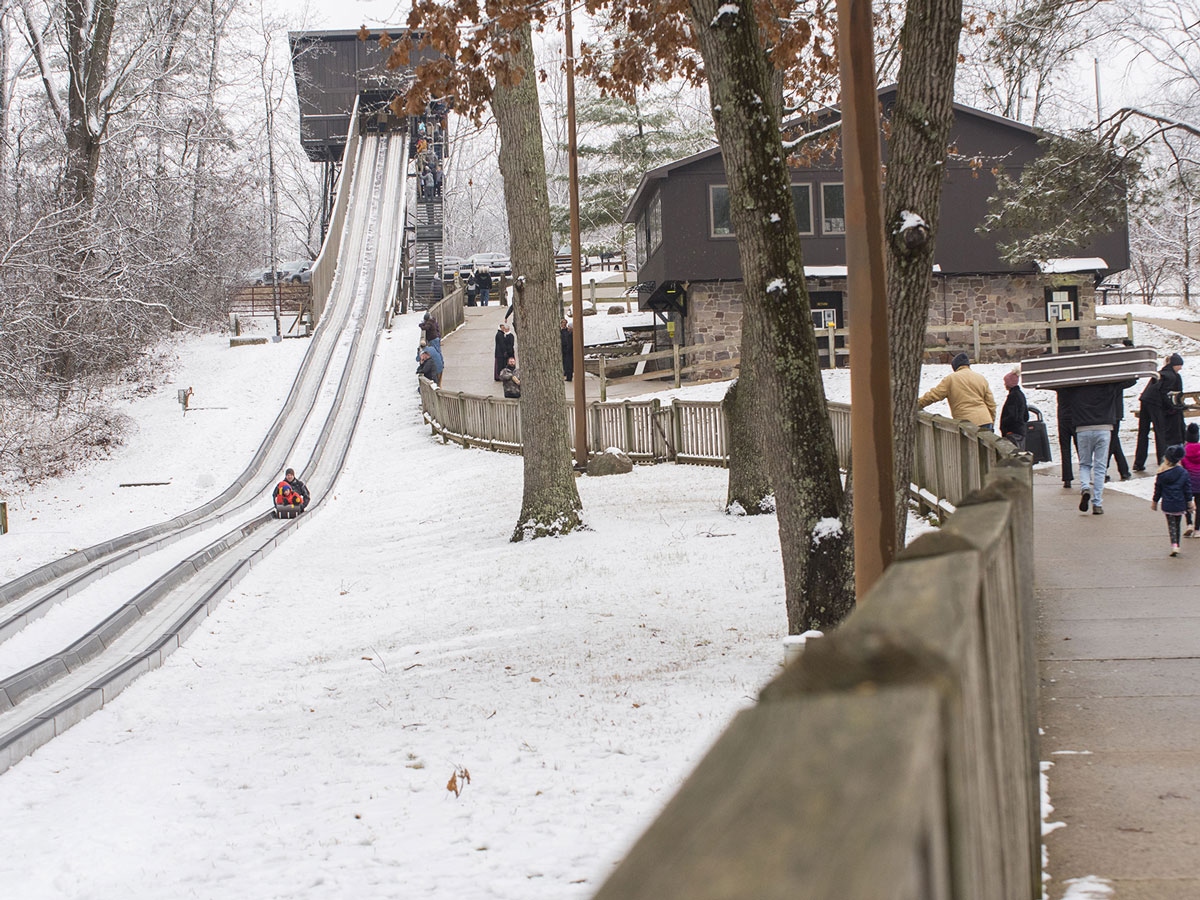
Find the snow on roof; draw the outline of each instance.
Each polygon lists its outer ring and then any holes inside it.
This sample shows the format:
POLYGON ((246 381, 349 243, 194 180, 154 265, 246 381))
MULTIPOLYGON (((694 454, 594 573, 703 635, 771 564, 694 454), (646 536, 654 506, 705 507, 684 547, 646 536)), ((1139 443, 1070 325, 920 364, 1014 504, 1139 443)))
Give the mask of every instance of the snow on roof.
POLYGON ((847 277, 848 273, 847 266, 844 265, 840 266, 804 266, 805 278, 830 278, 847 277))
POLYGON ((1056 258, 1034 261, 1041 272, 1049 274, 1059 274, 1103 270, 1109 269, 1108 265, 1103 258, 1095 257, 1088 258, 1056 258))

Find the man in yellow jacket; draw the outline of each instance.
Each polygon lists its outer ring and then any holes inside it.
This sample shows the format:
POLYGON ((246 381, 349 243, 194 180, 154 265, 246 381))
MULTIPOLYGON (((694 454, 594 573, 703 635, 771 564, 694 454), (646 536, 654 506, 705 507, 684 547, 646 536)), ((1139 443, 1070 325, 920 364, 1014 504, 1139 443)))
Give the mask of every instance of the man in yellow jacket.
POLYGON ((983 376, 972 371, 969 366, 969 358, 966 353, 958 353, 951 362, 952 372, 931 390, 920 396, 918 402, 921 409, 945 398, 949 403, 951 417, 966 420, 982 429, 993 430, 996 413, 996 403, 988 382, 983 376))

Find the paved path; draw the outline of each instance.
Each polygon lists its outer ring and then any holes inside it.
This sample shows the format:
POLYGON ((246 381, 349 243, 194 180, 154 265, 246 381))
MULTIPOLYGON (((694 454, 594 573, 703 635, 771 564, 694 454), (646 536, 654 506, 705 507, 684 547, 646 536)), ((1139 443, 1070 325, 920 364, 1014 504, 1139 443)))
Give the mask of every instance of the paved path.
POLYGON ((1183 540, 1180 558, 1170 558, 1165 521, 1145 500, 1115 491, 1105 492, 1103 517, 1078 513, 1079 492, 1063 490, 1057 476, 1035 476, 1035 581, 1040 610, 1039 638, 1041 757, 1054 763, 1048 774, 1054 820, 1066 824, 1047 835, 1051 900, 1063 897, 1066 879, 1096 876, 1111 879, 1115 900, 1195 900, 1200 897, 1200 540, 1183 540))
POLYGON ((1200 341, 1200 323, 1183 320, 1150 318, 1141 316, 1135 316, 1135 321, 1153 325, 1168 331, 1172 331, 1190 338, 1200 341))
MULTIPOLYGON (((441 390, 485 396, 502 396, 501 384, 494 380, 493 363, 496 332, 508 308, 491 305, 487 307, 465 307, 465 324, 443 339, 446 363, 441 390)), ((607 391, 608 400, 620 399, 672 388, 673 384, 669 379, 610 384, 607 391)), ((586 394, 589 401, 600 399, 599 376, 589 375, 586 379, 586 394)), ((573 398, 573 384, 564 381, 564 397, 573 398)), ((521 336, 518 330, 516 338, 519 364, 521 336)))

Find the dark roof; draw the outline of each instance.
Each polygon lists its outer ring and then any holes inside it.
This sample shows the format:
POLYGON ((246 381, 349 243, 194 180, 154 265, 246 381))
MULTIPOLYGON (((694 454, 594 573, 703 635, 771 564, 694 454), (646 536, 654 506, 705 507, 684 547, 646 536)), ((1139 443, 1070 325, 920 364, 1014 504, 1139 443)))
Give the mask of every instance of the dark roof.
MULTIPOLYGON (((672 172, 722 153, 719 144, 709 148, 664 164, 645 173, 625 209, 623 220, 627 224, 636 221, 636 216, 645 201, 648 187, 654 182, 665 178, 672 172)), ((955 113, 969 115, 1036 136, 1041 136, 1044 132, 1028 125, 955 102, 953 106, 955 113)), ((810 116, 790 120, 784 124, 784 129, 791 129, 808 122, 828 120, 817 127, 823 127, 840 115, 840 105, 831 105, 820 109, 810 116)), ((878 89, 877 96, 882 101, 897 91, 897 85, 893 83, 878 89)))
POLYGON ((392 51, 379 46, 379 37, 385 32, 393 42, 419 40, 420 35, 403 28, 372 29, 368 40, 360 40, 357 30, 338 30, 290 32, 289 41, 300 112, 300 141, 310 158, 316 160, 339 159, 344 148, 354 101, 359 97, 361 109, 381 106, 408 86, 416 65, 437 55, 430 49, 414 52, 411 65, 389 70, 385 64, 392 51))

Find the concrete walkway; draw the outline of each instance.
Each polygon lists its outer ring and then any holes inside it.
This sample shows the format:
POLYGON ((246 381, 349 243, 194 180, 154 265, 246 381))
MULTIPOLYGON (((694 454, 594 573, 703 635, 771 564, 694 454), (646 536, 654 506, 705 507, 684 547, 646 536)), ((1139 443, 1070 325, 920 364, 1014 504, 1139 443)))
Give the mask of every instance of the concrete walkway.
POLYGON ((1170 558, 1165 520, 1146 500, 1115 491, 1105 491, 1103 517, 1078 512, 1079 492, 1064 489, 1056 475, 1035 476, 1035 580, 1039 609, 1041 759, 1054 762, 1048 773, 1053 822, 1066 823, 1046 836, 1051 881, 1047 897, 1062 899, 1069 879, 1096 876, 1110 880, 1116 900, 1193 900, 1200 897, 1200 540, 1183 540, 1180 558, 1170 558))
POLYGON ((1163 329, 1177 333, 1195 340, 1200 341, 1200 323, 1183 320, 1171 319, 1161 319, 1139 316, 1135 316, 1135 321, 1153 325, 1163 329))
MULTIPOLYGON (((493 363, 496 332, 507 311, 506 307, 490 305, 486 307, 465 307, 465 324, 442 340, 446 366, 443 377, 442 390, 484 396, 502 397, 502 385, 494 380, 493 363)), ((610 401, 673 388, 673 382, 668 379, 609 384, 606 395, 610 401)), ((588 402, 600 399, 599 376, 587 375, 585 384, 588 402)), ((564 382, 564 397, 573 398, 573 383, 564 382)), ((515 332, 519 366, 521 337, 519 330, 515 332)))

